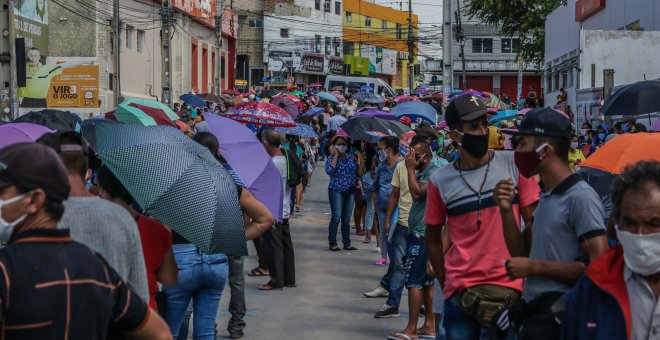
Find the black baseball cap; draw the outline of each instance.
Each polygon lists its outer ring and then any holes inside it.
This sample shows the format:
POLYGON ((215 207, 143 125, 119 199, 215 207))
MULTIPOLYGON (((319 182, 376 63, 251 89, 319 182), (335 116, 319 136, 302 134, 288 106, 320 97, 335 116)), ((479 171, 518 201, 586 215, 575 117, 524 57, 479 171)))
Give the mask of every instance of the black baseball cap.
POLYGON ((88 156, 89 146, 79 133, 71 131, 59 132, 47 133, 41 136, 36 142, 47 146, 59 153, 72 152, 81 152, 88 156))
POLYGON ((571 128, 571 123, 564 115, 557 111, 549 108, 539 108, 527 112, 520 125, 518 130, 506 129, 502 129, 501 132, 512 135, 528 135, 568 140, 572 139, 571 128))
POLYGON ((457 97, 450 103, 445 112, 445 120, 447 125, 451 126, 460 121, 470 121, 479 118, 488 114, 489 112, 483 98, 473 95, 465 94, 457 97))
POLYGON ((13 185, 29 190, 40 188, 45 192, 48 198, 57 202, 62 202, 68 198, 70 187, 67 172, 59 157, 54 150, 44 145, 36 143, 16 143, 0 149, 0 189, 12 185, 13 185))

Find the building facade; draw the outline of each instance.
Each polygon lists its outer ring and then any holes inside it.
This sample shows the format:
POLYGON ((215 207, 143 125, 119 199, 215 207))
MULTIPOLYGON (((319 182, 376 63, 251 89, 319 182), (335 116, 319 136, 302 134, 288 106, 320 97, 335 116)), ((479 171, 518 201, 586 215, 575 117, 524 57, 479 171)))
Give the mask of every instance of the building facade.
MULTIPOLYGON (((408 12, 380 5, 364 0, 344 0, 344 6, 342 23, 343 27, 343 48, 346 74, 358 76, 371 76, 381 78, 395 89, 410 88, 409 79, 408 12)), ((418 17, 413 14, 412 18, 414 51, 413 60, 417 59, 418 17)))
POLYGON ((237 46, 236 79, 245 80, 249 86, 263 86, 262 79, 265 75, 263 55, 264 45, 263 41, 264 37, 264 0, 242 0, 233 3, 233 9, 238 13, 239 31, 237 46))

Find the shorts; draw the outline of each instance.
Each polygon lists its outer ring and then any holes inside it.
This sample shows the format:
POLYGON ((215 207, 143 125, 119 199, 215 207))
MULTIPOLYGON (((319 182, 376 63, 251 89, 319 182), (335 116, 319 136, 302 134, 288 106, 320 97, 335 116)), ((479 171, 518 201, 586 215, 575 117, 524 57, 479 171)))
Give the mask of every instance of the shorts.
POLYGON ((417 233, 409 234, 404 267, 405 271, 405 285, 407 289, 416 288, 420 289, 434 285, 434 278, 427 273, 428 255, 426 251, 426 247, 424 237, 417 233))

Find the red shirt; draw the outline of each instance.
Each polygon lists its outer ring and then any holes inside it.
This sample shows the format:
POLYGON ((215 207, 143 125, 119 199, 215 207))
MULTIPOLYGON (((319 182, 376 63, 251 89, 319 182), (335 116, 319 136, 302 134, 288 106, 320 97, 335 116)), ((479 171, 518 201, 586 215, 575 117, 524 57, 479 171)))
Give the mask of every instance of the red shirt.
POLYGON ((150 296, 149 303, 150 307, 157 311, 155 296, 157 288, 157 273, 163 263, 164 255, 172 248, 172 233, 167 227, 158 221, 148 217, 140 215, 136 220, 139 230, 147 274, 149 291, 150 296))

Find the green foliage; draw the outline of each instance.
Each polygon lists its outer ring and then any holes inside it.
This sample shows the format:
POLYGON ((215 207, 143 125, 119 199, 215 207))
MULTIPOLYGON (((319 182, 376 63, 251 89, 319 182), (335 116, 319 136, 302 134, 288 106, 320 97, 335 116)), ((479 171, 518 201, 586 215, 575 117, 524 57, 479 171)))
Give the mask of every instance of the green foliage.
POLYGON ((520 49, 517 54, 527 63, 542 66, 544 61, 545 35, 545 18, 562 3, 557 0, 465 0, 465 11, 471 17, 476 17, 485 23, 498 27, 505 37, 520 38, 520 49))

